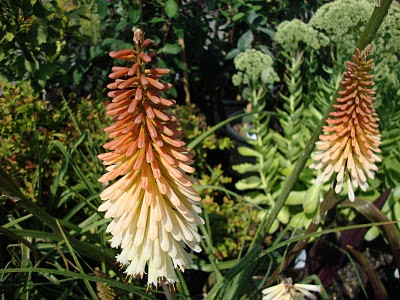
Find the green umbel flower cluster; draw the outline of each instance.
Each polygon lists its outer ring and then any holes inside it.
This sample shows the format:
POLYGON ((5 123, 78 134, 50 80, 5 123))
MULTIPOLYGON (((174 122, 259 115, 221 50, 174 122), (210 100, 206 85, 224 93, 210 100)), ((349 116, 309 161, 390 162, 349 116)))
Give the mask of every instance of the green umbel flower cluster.
POLYGON ((391 53, 398 56, 400 52, 400 3, 394 1, 390 7, 387 15, 384 21, 378 31, 376 39, 375 37, 375 42, 377 46, 377 51, 383 51, 387 53, 391 53))
POLYGON ((273 68, 273 61, 271 57, 255 49, 251 49, 239 54, 235 59, 234 62, 236 69, 240 71, 232 77, 232 81, 235 86, 244 85, 251 85, 253 86, 259 83, 267 85, 271 84, 276 81, 279 81, 279 78, 273 68))
POLYGON ((338 0, 327 4, 318 9, 314 16, 311 19, 309 25, 318 30, 327 36, 331 42, 335 43, 340 48, 344 50, 348 49, 349 54, 353 52, 356 42, 363 31, 371 15, 374 8, 374 5, 367 0, 354 1, 352 0, 338 0))
POLYGON ((300 42, 301 43, 313 50, 317 50, 328 45, 329 39, 323 34, 314 29, 300 20, 296 19, 290 21, 285 21, 280 24, 276 33, 275 39, 285 50, 289 52, 298 50, 300 42))
MULTIPOLYGON (((375 0, 338 0, 325 4, 319 8, 308 24, 296 19, 289 21, 282 22, 276 32, 275 39, 282 48, 287 52, 298 49, 300 43, 302 43, 311 50, 317 50, 330 44, 334 44, 342 54, 348 56, 353 53, 356 43, 363 31, 375 7, 375 0)), ((400 50, 400 4, 394 0, 391 6, 387 16, 381 26, 374 41, 374 52, 377 59, 382 54, 386 55, 389 53, 397 54, 400 50)))

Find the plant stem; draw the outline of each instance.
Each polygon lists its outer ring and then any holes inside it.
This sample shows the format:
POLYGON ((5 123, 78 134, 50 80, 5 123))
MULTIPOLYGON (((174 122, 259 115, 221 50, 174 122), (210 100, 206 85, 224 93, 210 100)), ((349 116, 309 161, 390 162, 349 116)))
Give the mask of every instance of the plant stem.
MULTIPOLYGON (((338 195, 334 193, 334 188, 331 187, 321 205, 320 210, 317 217, 315 217, 306 230, 304 234, 309 234, 315 232, 319 225, 321 220, 329 209, 333 207, 339 199, 338 195)), ((297 255, 307 244, 310 238, 306 238, 298 242, 295 246, 289 253, 282 263, 273 273, 266 282, 265 286, 271 285, 280 274, 294 259, 297 255)))
POLYGON ((189 79, 187 62, 186 53, 185 42, 184 37, 179 37, 178 39, 178 43, 181 48, 182 48, 181 55, 182 62, 183 66, 182 70, 183 76, 183 86, 185 94, 185 103, 188 105, 192 104, 191 103, 191 98, 189 84, 189 79))
MULTIPOLYGON (((332 109, 338 95, 338 90, 337 90, 318 125, 302 153, 300 155, 292 172, 285 183, 284 187, 275 204, 272 208, 269 214, 264 217, 259 226, 252 242, 250 248, 254 246, 255 242, 260 238, 262 233, 269 230, 290 193, 293 189, 297 181, 299 176, 312 152, 315 144, 317 141, 328 116, 332 109)), ((357 49, 364 49, 367 45, 371 43, 375 35, 384 19, 393 0, 382 0, 381 6, 375 8, 367 25, 360 39, 357 44, 357 49)))

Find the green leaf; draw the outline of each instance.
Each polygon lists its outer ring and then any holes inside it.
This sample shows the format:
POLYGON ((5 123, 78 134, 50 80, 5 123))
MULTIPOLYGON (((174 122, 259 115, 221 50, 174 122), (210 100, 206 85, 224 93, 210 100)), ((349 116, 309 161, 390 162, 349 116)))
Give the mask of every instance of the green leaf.
POLYGON ((313 184, 307 191, 304 198, 303 203, 303 209, 306 214, 313 214, 316 210, 318 207, 320 201, 319 200, 319 196, 322 185, 323 184, 313 184))
POLYGON ((243 163, 244 164, 239 164, 232 166, 232 169, 237 172, 241 174, 243 174, 249 172, 257 172, 258 170, 258 166, 257 164, 243 163))
POLYGON ((137 9, 133 9, 129 10, 128 15, 129 18, 133 24, 135 24, 139 22, 141 15, 141 11, 138 7, 137 9))
POLYGON ((122 30, 128 25, 128 21, 125 19, 121 21, 116 25, 115 30, 117 32, 122 30))
POLYGON ((4 37, 4 39, 5 39, 10 42, 11 41, 13 40, 14 36, 14 34, 10 32, 7 32, 4 37))
POLYGON ((107 2, 106 0, 97 0, 97 10, 98 14, 102 20, 104 18, 108 15, 107 2))
POLYGON ((181 52, 182 49, 181 48, 178 43, 170 44, 172 43, 166 43, 163 48, 160 49, 160 53, 161 52, 166 54, 175 55, 181 52))
POLYGON ((372 241, 379 236, 380 233, 377 227, 373 226, 375 227, 371 227, 366 233, 364 237, 365 240, 370 242, 371 241, 372 241))
POLYGON ((226 61, 227 60, 233 59, 240 53, 242 52, 237 48, 235 49, 231 49, 233 50, 229 51, 225 57, 226 61))
POLYGON ((174 18, 177 14, 179 9, 178 6, 177 2, 174 0, 168 0, 165 2, 165 6, 164 8, 166 13, 169 18, 174 18))
POLYGON ((43 24, 41 24, 38 26, 37 33, 37 41, 39 45, 45 43, 46 43, 48 35, 48 29, 47 25, 43 24))
POLYGON ((259 205, 262 204, 266 204, 268 201, 268 197, 264 194, 257 191, 253 192, 251 192, 244 196, 244 200, 253 204, 259 205))
POLYGON ((29 214, 14 220, 6 224, 2 225, 3 228, 10 228, 19 223, 26 220, 27 219, 31 218, 33 215, 34 214, 29 214))
POLYGON ((243 179, 239 181, 235 184, 235 187, 239 190, 244 190, 251 189, 262 188, 262 184, 260 178, 256 176, 250 176, 250 177, 243 179))
MULTIPOLYGON (((61 233, 64 240, 75 263, 79 271, 83 276, 85 273, 75 252, 75 250, 72 246, 68 240, 68 239, 64 233, 64 232, 61 226, 58 221, 56 221, 61 233)), ((87 279, 83 279, 84 282, 89 292, 92 297, 92 299, 98 299, 97 295, 95 292, 87 279)))
MULTIPOLYGON (((258 268, 261 264, 265 263, 268 257, 263 254, 261 250, 260 246, 256 246, 248 252, 237 264, 226 273, 224 277, 215 284, 204 299, 206 300, 217 299, 239 299, 241 295, 241 291, 246 288, 246 280, 237 280, 243 278, 250 278, 258 268), (235 298, 228 297, 227 294, 233 297, 235 294, 235 298), (232 288, 233 290, 235 293, 232 293, 232 288)), ((247 286, 248 289, 248 283, 247 286)))
POLYGON ((289 222, 290 214, 289 210, 287 206, 283 206, 279 213, 278 212, 277 218, 281 223, 286 224, 289 222))
POLYGON ((239 13, 235 15, 232 17, 232 21, 236 22, 237 21, 241 19, 245 16, 245 14, 241 12, 239 12, 239 13))
POLYGON ((279 221, 276 219, 275 219, 268 232, 269 234, 273 234, 279 227, 279 221))
POLYGON ((144 288, 136 286, 132 284, 126 284, 125 282, 108 279, 69 271, 64 269, 58 270, 54 269, 40 268, 11 268, 7 269, 0 269, 0 274, 14 273, 18 273, 35 272, 43 276, 45 274, 54 274, 77 279, 86 280, 90 280, 88 281, 103 283, 117 288, 123 290, 131 292, 145 299, 155 299, 153 295, 147 292, 144 288))
POLYGON ((166 21, 162 18, 160 17, 159 17, 154 17, 147 22, 149 23, 158 23, 166 21))
POLYGON ((238 149, 237 149, 240 155, 250 157, 260 157, 260 154, 258 152, 251 148, 244 146, 240 146, 242 147, 238 147, 238 149))
POLYGON ((27 72, 32 73, 32 67, 31 63, 27 60, 24 60, 24 65, 27 71, 27 72))
POLYGON ((254 37, 252 32, 253 31, 249 30, 247 32, 242 35, 239 39, 237 44, 239 49, 242 51, 244 51, 251 48, 252 46, 252 42, 254 41, 254 37))

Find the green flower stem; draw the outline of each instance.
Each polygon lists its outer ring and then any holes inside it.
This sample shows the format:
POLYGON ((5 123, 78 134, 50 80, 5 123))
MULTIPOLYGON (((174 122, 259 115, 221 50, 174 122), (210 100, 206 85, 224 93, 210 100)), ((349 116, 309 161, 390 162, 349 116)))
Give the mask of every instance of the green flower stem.
MULTIPOLYGON (((326 120, 332 110, 338 96, 338 90, 337 90, 334 97, 331 101, 323 116, 305 148, 299 157, 292 172, 285 183, 284 187, 275 204, 272 208, 269 214, 264 217, 259 226, 250 247, 251 249, 257 240, 259 240, 263 232, 267 231, 268 232, 273 223, 284 204, 288 196, 293 189, 307 161, 310 156, 322 130, 323 125, 325 125, 326 120)), ((371 43, 374 37, 384 19, 393 0, 381 0, 381 7, 375 7, 371 17, 360 39, 357 44, 357 49, 364 49, 367 45, 371 43)))
MULTIPOLYGON (((305 232, 306 235, 314 233, 319 226, 321 220, 325 215, 328 210, 335 206, 339 199, 339 196, 335 193, 333 188, 331 187, 323 201, 321 205, 320 210, 318 214, 310 224, 305 232)), ((272 274, 268 279, 265 284, 266 287, 272 284, 280 274, 281 272, 285 270, 288 265, 293 261, 298 254, 307 244, 310 238, 309 237, 302 240, 298 241, 294 248, 291 250, 282 263, 272 274)))
POLYGON ((380 26, 387 14, 391 4, 393 0, 381 0, 381 2, 380 7, 375 7, 375 8, 368 22, 364 31, 357 44, 357 48, 361 50, 365 48, 366 46, 372 42, 380 26))

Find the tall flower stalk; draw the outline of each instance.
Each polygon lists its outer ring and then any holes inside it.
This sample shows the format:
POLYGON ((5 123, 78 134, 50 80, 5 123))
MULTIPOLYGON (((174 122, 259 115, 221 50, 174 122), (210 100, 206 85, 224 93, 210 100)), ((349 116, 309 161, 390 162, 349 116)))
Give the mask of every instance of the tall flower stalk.
POLYGON ((105 129, 112 141, 105 144, 104 148, 112 151, 98 156, 109 171, 98 180, 104 183, 117 179, 99 195, 105 202, 99 207, 99 211, 106 211, 105 218, 113 218, 107 229, 113 236, 111 240, 111 247, 121 247, 122 251, 117 257, 117 261, 127 266, 126 272, 129 277, 144 276, 147 264, 148 285, 164 282, 175 283, 177 279, 174 268, 178 268, 182 271, 190 266, 191 258, 184 248, 185 244, 196 253, 201 251, 199 244, 201 238, 196 225, 205 223, 198 214, 202 211, 198 205, 201 200, 193 186, 197 181, 187 174, 195 170, 190 166, 193 162, 189 150, 181 139, 182 133, 177 119, 166 112, 176 101, 164 98, 162 93, 170 89, 171 84, 158 81, 162 76, 169 73, 169 69, 147 68, 155 52, 145 52, 151 42, 149 39, 144 40, 144 33, 137 29, 134 34, 135 49, 122 50, 110 53, 110 57, 131 62, 131 67, 114 66, 109 77, 115 81, 107 86, 111 91, 107 95, 113 99, 107 107, 107 114, 114 118, 114 124, 105 129))
POLYGON ((380 152, 379 147, 381 139, 378 128, 378 119, 375 107, 375 91, 371 88, 374 84, 371 74, 373 59, 367 60, 371 48, 369 44, 363 51, 356 49, 356 53, 353 57, 353 62, 347 62, 348 68, 344 75, 344 79, 341 83, 343 89, 339 93, 342 97, 336 99, 338 103, 333 106, 334 110, 326 121, 328 125, 323 127, 323 133, 316 145, 318 149, 314 155, 314 162, 310 167, 316 169, 325 169, 317 179, 317 183, 327 182, 335 172, 336 180, 335 192, 339 194, 345 181, 347 185, 349 200, 354 201, 355 197, 353 188, 361 188, 364 192, 368 187, 367 178, 373 179, 375 175, 374 171, 378 169, 375 163, 382 160, 375 154, 380 152))

